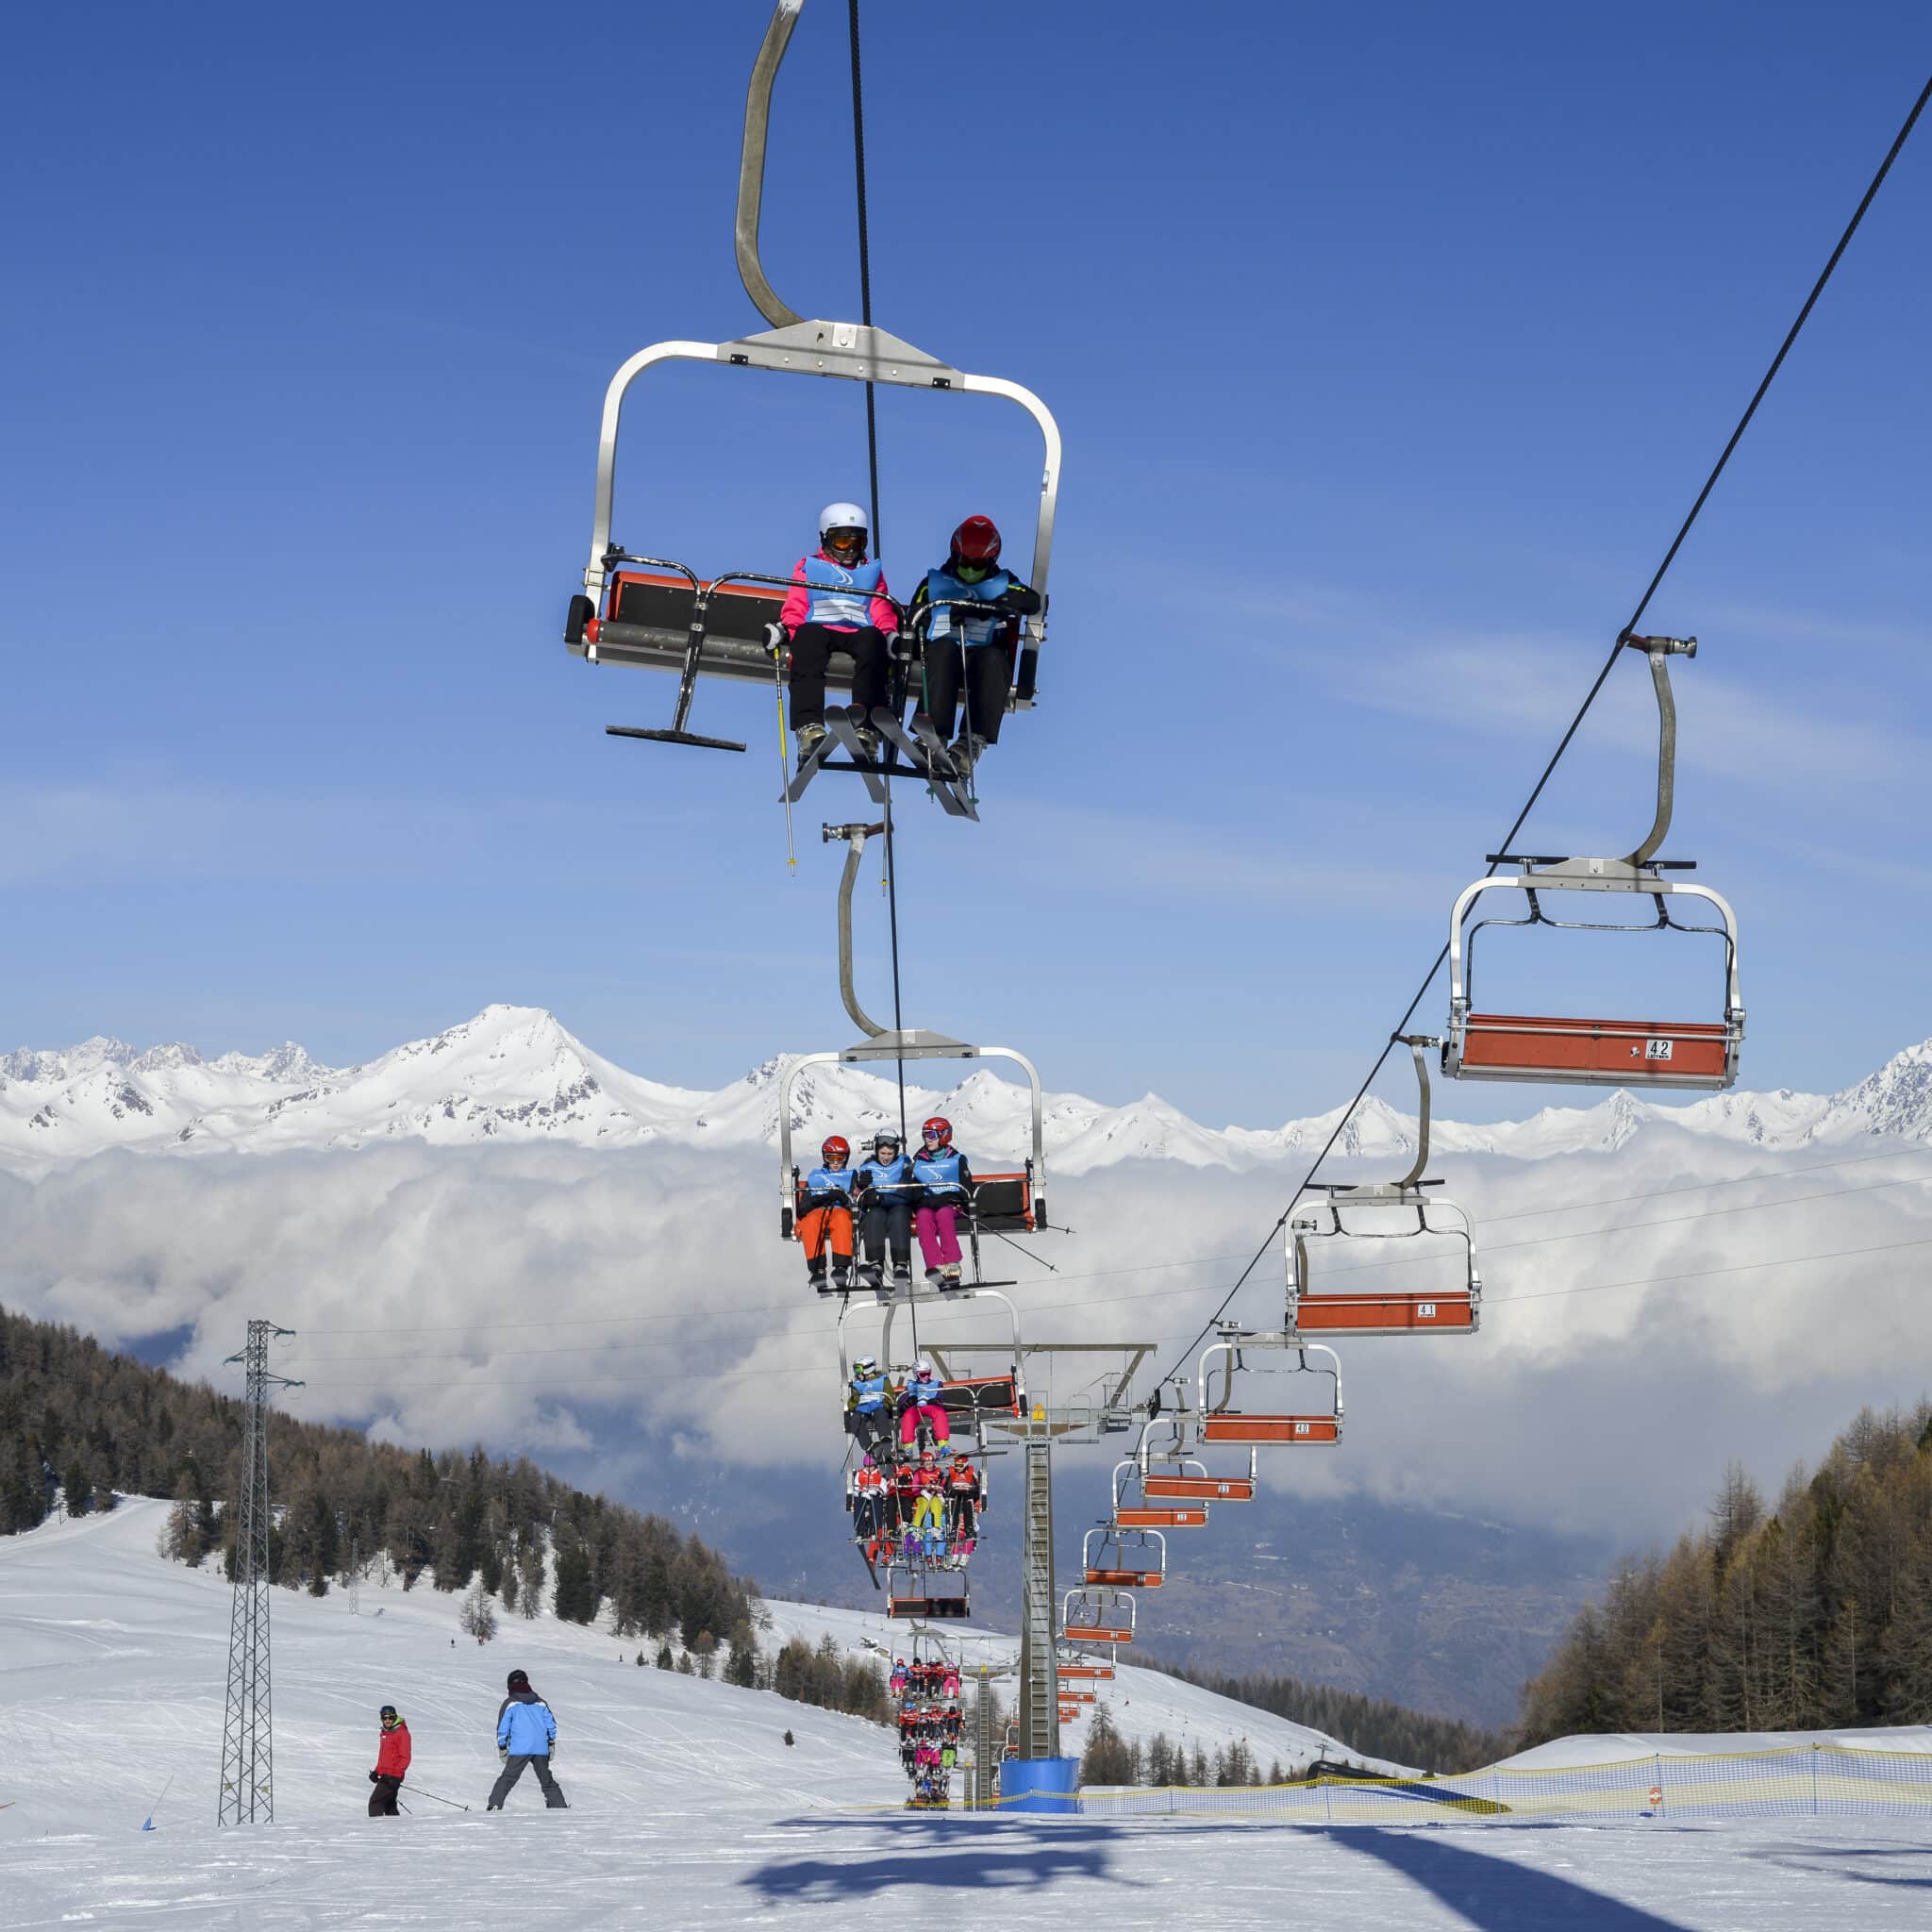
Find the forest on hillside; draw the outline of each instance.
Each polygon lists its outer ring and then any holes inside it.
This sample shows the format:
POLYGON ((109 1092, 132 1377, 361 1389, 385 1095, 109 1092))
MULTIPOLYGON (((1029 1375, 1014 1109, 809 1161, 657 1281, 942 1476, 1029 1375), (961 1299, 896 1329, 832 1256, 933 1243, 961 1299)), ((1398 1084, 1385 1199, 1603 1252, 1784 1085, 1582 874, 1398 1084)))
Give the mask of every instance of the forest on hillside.
POLYGON ((1907 1413, 1861 1413, 1811 1473, 1799 1467, 1770 1504, 1737 1465, 1728 1471, 1704 1526, 1684 1536, 1669 1553, 1627 1559, 1615 1571, 1603 1602, 1587 1605, 1544 1668, 1524 1689, 1521 1734, 1525 1746, 1574 1732, 1747 1731, 1868 1726, 1932 1722, 1932 1403, 1907 1413))
MULTIPOLYGON (((272 1581, 319 1595, 385 1559, 406 1587, 476 1592, 472 1623, 502 1610, 535 1617, 547 1581, 557 1616, 587 1624, 606 1610, 619 1637, 675 1635, 704 1657, 724 1643, 749 1658, 755 1589, 734 1577, 721 1556, 663 1520, 576 1491, 525 1459, 408 1451, 271 1411, 269 1479, 277 1520, 269 1545, 272 1581)), ((238 1492, 244 1407, 240 1400, 112 1353, 72 1327, 35 1322, 0 1308, 0 1534, 34 1527, 62 1498, 71 1512, 111 1503, 114 1491, 177 1499, 167 1526, 167 1554, 192 1563, 233 1544, 231 1514, 220 1505, 238 1492)))

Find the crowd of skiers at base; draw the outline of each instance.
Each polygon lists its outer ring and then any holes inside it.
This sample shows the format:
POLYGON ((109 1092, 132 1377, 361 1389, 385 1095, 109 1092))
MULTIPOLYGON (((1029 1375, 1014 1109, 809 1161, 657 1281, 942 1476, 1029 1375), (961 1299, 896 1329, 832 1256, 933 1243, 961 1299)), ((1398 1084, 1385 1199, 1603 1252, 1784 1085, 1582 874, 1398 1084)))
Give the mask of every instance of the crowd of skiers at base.
POLYGON ((894 1660, 888 1686, 898 1706, 897 1724, 902 1765, 914 1787, 908 1806, 945 1807, 949 1805, 950 1775, 956 1764, 963 1723, 958 1702, 960 1682, 958 1667, 948 1661, 894 1660))
POLYGON ((853 1168, 851 1142, 836 1134, 823 1142, 821 1165, 811 1170, 802 1181, 798 1229, 811 1283, 821 1293, 848 1292, 855 1283, 855 1230, 861 1238, 864 1259, 857 1268, 858 1286, 883 1290, 890 1267, 892 1287, 909 1286, 912 1234, 917 1231, 927 1283, 946 1292, 960 1288, 963 1257, 958 1237, 959 1216, 970 1208, 973 1174, 965 1156, 954 1146, 952 1124, 944 1116, 932 1116, 922 1124, 920 1151, 907 1158, 898 1131, 884 1127, 874 1136, 872 1156, 853 1168))
POLYGON ((945 1461, 938 1451, 927 1449, 882 1467, 868 1452, 848 1478, 847 1507, 853 1518, 853 1536, 872 1564, 899 1556, 951 1569, 961 1568, 974 1550, 979 1513, 987 1507, 984 1481, 963 1448, 945 1461))
MULTIPOLYGON (((557 1723, 547 1704, 535 1692, 524 1670, 509 1671, 496 1726, 496 1740, 503 1768, 490 1794, 486 1809, 497 1812, 526 1769, 534 1771, 548 1808, 567 1808, 567 1802, 550 1769, 557 1743, 557 1723)), ((411 1739, 407 1725, 393 1706, 384 1705, 379 1713, 381 1734, 376 1767, 368 1774, 373 1789, 367 1807, 370 1817, 398 1816, 398 1796, 411 1760, 411 1739)))
POLYGON ((1042 610, 1041 596, 999 564, 1002 538, 990 518, 972 515, 954 529, 946 560, 927 573, 908 609, 903 632, 879 561, 868 558, 871 524, 862 506, 843 501, 829 504, 820 512, 818 548, 798 561, 777 623, 769 627, 772 648, 789 653, 792 719, 801 768, 825 745, 825 679, 830 653, 840 650, 853 660, 850 713, 865 757, 876 758, 879 744, 870 713, 890 703, 891 666, 902 636, 918 651, 914 728, 926 722, 941 743, 952 733, 962 691, 966 708, 948 756, 961 777, 997 738, 1010 691, 1019 622, 1042 610))

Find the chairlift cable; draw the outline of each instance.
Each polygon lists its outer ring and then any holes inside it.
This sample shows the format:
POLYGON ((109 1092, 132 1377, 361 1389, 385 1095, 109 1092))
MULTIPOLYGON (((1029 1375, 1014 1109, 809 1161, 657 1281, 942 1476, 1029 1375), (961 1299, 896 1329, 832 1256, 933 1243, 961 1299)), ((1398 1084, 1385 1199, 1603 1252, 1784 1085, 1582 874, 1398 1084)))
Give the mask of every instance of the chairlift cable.
MULTIPOLYGON (((1517 838, 1608 678, 1728 462, 1932 94, 1932 78, 1927 79, 1852 216, 1626 624, 1620 629, 1606 660, 1510 827, 1494 850, 1500 855, 1511 852, 1517 838)), ((1371 1068, 1279 1216, 1208 1324, 1161 1383, 1185 1367, 1194 1346, 1224 1314, 1272 1246, 1381 1071, 1397 1038, 1405 1032, 1449 955, 1443 944, 1371 1068)), ((1494 876, 1501 859, 1491 859, 1483 876, 1494 876)))

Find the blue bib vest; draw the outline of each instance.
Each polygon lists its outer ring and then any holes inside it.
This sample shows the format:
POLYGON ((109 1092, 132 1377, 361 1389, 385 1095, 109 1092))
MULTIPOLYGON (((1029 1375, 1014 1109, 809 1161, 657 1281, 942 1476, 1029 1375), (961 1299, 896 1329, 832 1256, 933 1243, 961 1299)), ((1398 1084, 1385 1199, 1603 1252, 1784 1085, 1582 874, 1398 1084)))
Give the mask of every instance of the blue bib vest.
POLYGON ((858 1173, 868 1176, 873 1186, 884 1191, 886 1200, 906 1199, 909 1191, 907 1185, 912 1178, 911 1164, 902 1156, 893 1161, 883 1162, 874 1158, 862 1162, 858 1173))
POLYGON ((804 560, 805 581, 808 602, 806 622, 837 627, 860 628, 872 625, 871 599, 883 582, 882 566, 876 561, 865 561, 846 568, 816 554, 804 560))
POLYGON ((941 567, 929 572, 925 580, 926 593, 937 608, 928 636, 972 646, 991 642, 1008 620, 983 610, 961 610, 954 617, 943 607, 953 599, 971 599, 986 603, 995 602, 1013 582, 1010 574, 1002 569, 993 571, 978 584, 968 584, 951 575, 941 567))
POLYGON ((914 1159, 914 1174, 921 1184, 930 1192, 955 1194, 963 1193, 960 1173, 962 1158, 958 1150, 950 1148, 940 1154, 922 1154, 914 1159))
POLYGON ((812 1170, 806 1177, 805 1186, 808 1195, 815 1197, 835 1192, 849 1196, 854 1177, 850 1168, 835 1170, 822 1166, 812 1170))

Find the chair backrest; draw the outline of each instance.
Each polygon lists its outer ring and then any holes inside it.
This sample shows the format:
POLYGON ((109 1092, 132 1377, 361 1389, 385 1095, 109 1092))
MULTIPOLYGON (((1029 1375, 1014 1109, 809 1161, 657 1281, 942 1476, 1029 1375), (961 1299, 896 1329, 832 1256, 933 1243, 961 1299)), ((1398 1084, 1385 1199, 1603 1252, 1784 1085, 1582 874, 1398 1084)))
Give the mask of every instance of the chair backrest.
POLYGON ((1030 1175, 1024 1172, 974 1174, 972 1202, 974 1219, 981 1230, 994 1232, 1032 1231, 1035 1225, 1030 1175))
MULTIPOLYGON (((694 600, 689 583, 679 575, 651 572, 618 572, 612 579, 608 615, 613 622, 676 633, 681 637, 688 632, 694 600)), ((776 620, 786 593, 773 586, 725 584, 711 599, 707 609, 707 636, 762 642, 765 625, 776 620)))

